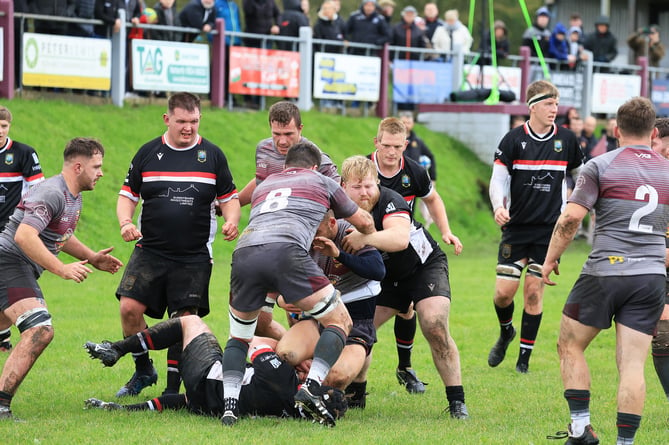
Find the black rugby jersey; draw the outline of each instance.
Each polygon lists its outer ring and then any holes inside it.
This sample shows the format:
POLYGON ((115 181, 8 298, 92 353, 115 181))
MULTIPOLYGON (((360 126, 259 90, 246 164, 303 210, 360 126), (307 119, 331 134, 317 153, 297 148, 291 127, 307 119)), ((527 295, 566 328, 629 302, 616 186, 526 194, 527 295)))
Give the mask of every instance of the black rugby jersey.
POLYGON ((429 258, 441 252, 439 245, 421 225, 413 221, 408 203, 396 192, 380 185, 380 193, 379 200, 371 211, 377 231, 383 230, 383 222, 386 217, 405 217, 411 220, 410 241, 408 248, 398 252, 382 252, 383 257, 386 268, 386 275, 383 281, 398 281, 404 279, 413 274, 416 269, 429 260, 429 258))
POLYGON ((22 194, 31 186, 45 179, 42 170, 37 154, 33 148, 25 144, 8 139, 4 147, 0 148, 0 231, 5 226, 10 216, 20 201, 22 194))
POLYGON ((566 202, 566 173, 584 163, 584 156, 576 137, 571 130, 553 125, 553 130, 541 138, 532 131, 527 122, 522 126, 516 127, 505 135, 495 153, 495 163, 506 167, 511 178, 509 211, 511 220, 507 225, 554 225, 566 202))
POLYGON ((136 202, 142 200, 140 227, 143 236, 136 245, 148 249, 158 254, 175 260, 200 261, 212 258, 211 245, 217 230, 217 225, 213 205, 215 200, 226 202, 236 197, 237 193, 225 156, 220 148, 200 136, 194 146, 184 149, 176 149, 166 144, 165 137, 161 136, 143 145, 133 159, 120 194, 136 202))
POLYGON ((375 152, 367 156, 377 164, 377 172, 381 185, 397 192, 406 200, 410 207, 412 217, 414 213, 414 205, 416 198, 422 198, 428 196, 432 190, 432 182, 428 172, 424 167, 414 160, 403 155, 400 162, 399 170, 391 177, 383 176, 379 170, 375 152))

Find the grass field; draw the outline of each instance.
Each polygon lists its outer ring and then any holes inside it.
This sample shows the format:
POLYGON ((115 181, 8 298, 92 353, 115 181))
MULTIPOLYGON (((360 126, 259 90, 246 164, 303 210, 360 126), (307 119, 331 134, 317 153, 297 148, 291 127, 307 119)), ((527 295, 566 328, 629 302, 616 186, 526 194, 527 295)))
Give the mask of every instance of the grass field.
MULTIPOLYGON (((464 252, 457 258, 448 247, 453 298, 450 330, 460 349, 464 387, 471 419, 462 423, 448 418, 444 390, 421 335, 417 335, 413 361, 420 378, 429 383, 425 395, 408 395, 395 379, 396 356, 391 323, 381 328, 369 380, 367 409, 349 411, 333 430, 296 420, 246 419, 231 429, 223 428, 217 419, 197 417, 184 412, 142 413, 83 411, 83 401, 90 397, 113 400, 116 391, 134 371, 130 357, 109 369, 89 359, 82 346, 86 340, 117 339, 121 336, 117 302, 113 295, 120 277, 96 272, 83 284, 68 283, 46 272, 40 281, 55 323, 56 336, 18 391, 11 408, 25 423, 2 423, 0 444, 158 444, 261 443, 415 444, 437 442, 451 444, 547 444, 546 435, 565 428, 569 417, 563 397, 555 348, 561 306, 587 254, 588 246, 580 241, 574 244, 563 258, 558 286, 546 290, 544 318, 527 376, 514 372, 518 341, 510 346, 508 359, 494 370, 487 366, 486 356, 498 333, 492 302, 497 232, 475 181, 485 181, 490 172, 460 145, 446 137, 418 129, 439 158, 439 190, 447 204, 453 229, 465 242, 464 252)), ((121 242, 115 216, 116 195, 130 159, 140 144, 162 132, 159 106, 119 110, 112 107, 89 107, 57 102, 30 102, 17 100, 7 104, 16 117, 11 136, 38 148, 48 176, 57 173, 65 140, 78 135, 99 137, 108 149, 104 168, 106 174, 94 192, 86 192, 78 236, 96 249, 116 245, 118 257, 126 261, 132 247, 121 242)), ((253 173, 253 145, 268 134, 265 114, 235 114, 206 110, 201 132, 226 150, 238 186, 245 184, 253 173)), ((616 382, 614 331, 605 331, 588 350, 593 380, 591 409, 593 423, 604 444, 615 442, 616 382)), ((305 135, 320 144, 339 164, 349 154, 369 152, 377 120, 323 116, 310 112, 305 115, 305 135)), ((215 244, 215 263, 211 289, 213 313, 206 320, 221 340, 227 337, 227 300, 231 244, 218 239, 215 244)), ((647 365, 648 399, 637 444, 667 444, 667 402, 649 361, 647 365)), ((151 353, 160 375, 159 384, 146 390, 137 400, 158 396, 164 387, 165 353, 151 353)), ((515 319, 520 320, 520 299, 515 319)))

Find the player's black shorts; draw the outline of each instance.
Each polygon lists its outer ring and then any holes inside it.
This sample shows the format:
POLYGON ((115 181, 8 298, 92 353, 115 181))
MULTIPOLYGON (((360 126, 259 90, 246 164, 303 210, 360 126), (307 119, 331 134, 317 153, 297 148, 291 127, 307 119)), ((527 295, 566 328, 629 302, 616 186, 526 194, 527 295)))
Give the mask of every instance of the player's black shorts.
POLYGON ((268 292, 279 292, 284 298, 287 303, 294 303, 329 285, 330 282, 323 272, 305 250, 295 243, 270 243, 265 245, 249 246, 235 250, 232 257, 231 280, 231 306, 239 311, 250 312, 261 309, 265 304, 265 297, 268 292))
POLYGON ((352 319, 353 322, 351 330, 346 340, 346 345, 361 345, 366 350, 366 355, 370 354, 374 344, 377 340, 376 331, 373 318, 369 319, 352 319))
POLYGON ((605 330, 611 326, 611 320, 648 335, 652 335, 663 310, 666 294, 665 279, 663 275, 653 274, 629 276, 610 276, 598 277, 590 275, 581 274, 571 290, 563 309, 563 314, 586 325, 605 330))
POLYGON ((406 313, 412 301, 415 304, 424 299, 434 296, 443 296, 451 299, 451 291, 449 279, 449 271, 447 257, 443 252, 436 252, 428 258, 427 262, 417 268, 414 274, 407 278, 397 282, 390 280, 386 280, 382 281, 382 292, 377 296, 376 305, 389 307, 397 310, 402 313, 406 313))
POLYGON ((521 227, 511 226, 505 226, 502 231, 502 236, 498 251, 498 264, 512 264, 517 261, 527 258, 538 264, 543 265, 552 234, 553 227, 545 225, 538 226, 525 226, 521 227))
POLYGON ((143 248, 135 247, 116 291, 116 298, 124 296, 138 301, 147 306, 145 313, 148 317, 162 319, 167 309, 169 315, 182 309, 197 308, 199 317, 203 317, 209 313, 209 303, 208 290, 212 267, 211 262, 186 263, 168 259, 143 248))
POLYGON ((0 264, 0 310, 4 311, 13 304, 23 299, 33 298, 44 299, 42 292, 37 282, 37 277, 33 268, 29 264, 22 261, 2 261, 0 264))
POLYGON ((190 410, 199 414, 219 416, 224 412, 224 404, 222 374, 222 359, 223 353, 215 336, 210 333, 202 333, 193 339, 183 350, 179 364, 179 368, 186 392, 190 410))

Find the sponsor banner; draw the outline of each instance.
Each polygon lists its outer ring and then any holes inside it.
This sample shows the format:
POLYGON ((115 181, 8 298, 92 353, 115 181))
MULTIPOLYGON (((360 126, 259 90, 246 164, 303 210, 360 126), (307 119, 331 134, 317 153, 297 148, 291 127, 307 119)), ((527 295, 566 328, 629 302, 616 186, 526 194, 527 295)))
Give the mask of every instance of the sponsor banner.
POLYGON ((651 99, 655 106, 657 115, 660 116, 669 116, 669 80, 662 79, 652 80, 651 99))
POLYGON ((513 91, 517 100, 521 97, 521 78, 522 76, 521 69, 517 67, 498 67, 496 71, 493 66, 487 65, 483 66, 483 74, 481 75, 480 65, 465 65, 465 72, 467 84, 465 90, 470 89, 475 89, 480 88, 491 89, 493 82, 493 76, 497 76, 497 81, 498 89, 502 91, 513 91))
POLYGON ((111 83, 111 40, 103 39, 23 33, 22 85, 80 89, 109 90, 111 83))
POLYGON ((377 102, 379 97, 381 70, 381 58, 373 57, 339 54, 316 52, 314 60, 313 97, 320 99, 362 101, 377 102))
POLYGON ((452 63, 448 62, 403 60, 395 59, 393 63, 393 102, 398 103, 441 103, 445 102, 452 90, 452 63))
POLYGON ((297 98, 299 94, 299 73, 300 65, 298 52, 230 46, 229 87, 230 93, 291 98, 297 98))
POLYGON ((592 113, 596 113, 613 114, 617 113, 619 106, 632 97, 640 95, 641 87, 641 77, 634 75, 626 75, 593 73, 592 113))
POLYGON ((133 90, 156 91, 186 91, 194 93, 210 93, 210 59, 209 46, 204 44, 132 39, 132 54, 133 90))

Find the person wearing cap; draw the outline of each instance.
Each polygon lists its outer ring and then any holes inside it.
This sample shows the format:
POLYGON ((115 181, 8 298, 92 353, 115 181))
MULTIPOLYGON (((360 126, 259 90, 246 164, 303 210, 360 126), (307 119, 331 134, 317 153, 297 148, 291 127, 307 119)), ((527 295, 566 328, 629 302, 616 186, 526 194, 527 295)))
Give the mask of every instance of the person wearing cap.
POLYGON ((569 46, 567 39, 567 28, 560 22, 558 22, 553 31, 549 40, 549 47, 548 56, 563 62, 571 62, 576 60, 570 59, 569 46))
POLYGON ((565 203, 567 187, 566 177, 568 172, 576 179, 584 159, 577 137, 571 130, 555 124, 559 101, 559 91, 553 84, 543 79, 529 84, 526 95, 530 118, 524 125, 512 129, 503 137, 495 153, 493 169, 489 191, 495 221, 501 228, 502 237, 499 246, 496 270, 496 282, 493 304, 499 322, 500 334, 488 357, 488 365, 495 368, 504 360, 508 346, 516 336, 516 330, 513 325, 514 309, 514 297, 520 286, 521 276, 525 269, 523 291, 523 308, 520 332, 520 347, 516 367, 517 372, 523 374, 528 372, 530 358, 540 326, 543 311, 542 304, 544 288, 542 281, 542 268, 554 225, 565 203))
POLYGON ((602 14, 595 22, 595 31, 587 35, 584 42, 584 48, 592 52, 593 54, 593 60, 596 62, 601 62, 610 63, 618 55, 617 46, 617 38, 609 31, 610 25, 609 18, 602 14))
MULTIPOLYGON (((436 28, 432 40, 432 45, 434 49, 449 51, 455 51, 459 46, 464 53, 470 52, 473 39, 468 29, 459 20, 458 10, 452 9, 445 12, 444 16, 445 20, 444 26, 436 28)), ((447 58, 453 55, 451 54, 447 58)))
MULTIPOLYGON (((395 46, 415 48, 425 48, 427 45, 424 32, 416 25, 415 20, 418 12, 414 6, 406 6, 401 12, 401 21, 392 27, 392 36, 390 42, 391 45, 395 46)), ((401 51, 396 53, 396 58, 404 60, 420 60, 421 53, 401 51)))
POLYGON ((627 40, 628 45, 633 52, 633 63, 636 63, 639 57, 647 57, 650 66, 659 67, 660 61, 665 56, 665 48, 660 39, 660 28, 656 25, 650 25, 652 26, 640 28, 629 36, 627 40))
MULTIPOLYGON (((377 2, 374 0, 363 0, 360 9, 351 14, 346 25, 346 33, 347 39, 351 42, 362 43, 376 45, 383 45, 391 39, 391 31, 389 26, 384 18, 377 10, 377 2)), ((365 55, 368 51, 363 48, 350 48, 351 54, 365 55)))
POLYGON ((569 57, 569 65, 571 69, 575 69, 579 62, 587 60, 587 53, 583 52, 582 37, 582 31, 580 27, 576 26, 570 26, 568 33, 569 57))
POLYGON ((551 35, 551 31, 549 25, 551 17, 551 13, 547 7, 543 6, 536 11, 535 22, 523 33, 521 46, 526 46, 530 48, 531 54, 534 58, 538 56, 537 50, 533 42, 535 38, 543 55, 548 55, 549 41, 551 35))
MULTIPOLYGON (((494 36, 497 61, 504 59, 510 54, 510 47, 508 37, 508 31, 505 23, 501 20, 495 20, 494 25, 494 36)), ((491 50, 491 37, 489 29, 485 35, 484 39, 481 43, 480 49, 481 55, 481 60, 483 65, 492 65, 491 50)))
POLYGON ((384 18, 387 24, 391 26, 392 19, 394 12, 394 8, 396 7, 396 3, 392 0, 379 0, 377 10, 384 18))

